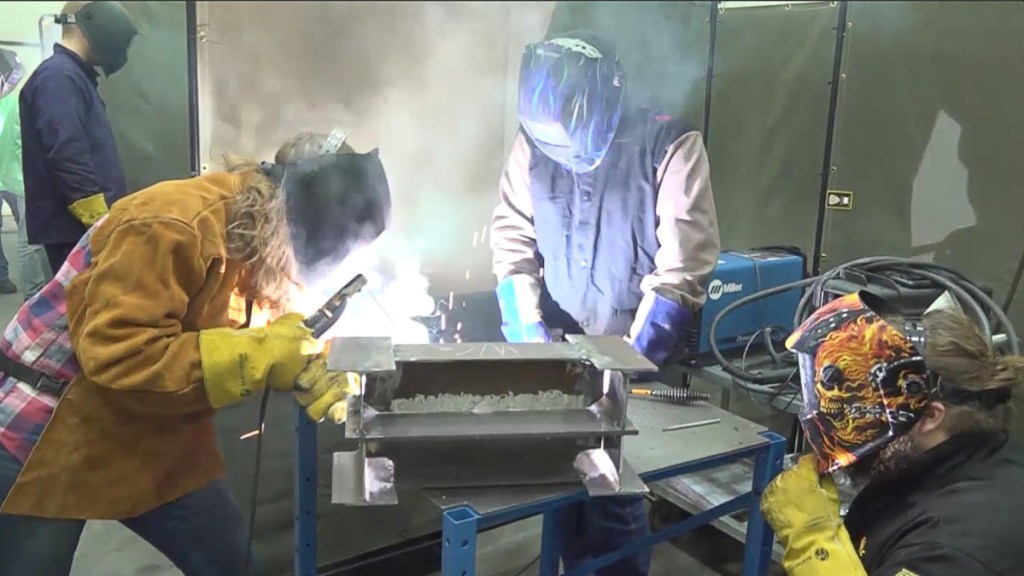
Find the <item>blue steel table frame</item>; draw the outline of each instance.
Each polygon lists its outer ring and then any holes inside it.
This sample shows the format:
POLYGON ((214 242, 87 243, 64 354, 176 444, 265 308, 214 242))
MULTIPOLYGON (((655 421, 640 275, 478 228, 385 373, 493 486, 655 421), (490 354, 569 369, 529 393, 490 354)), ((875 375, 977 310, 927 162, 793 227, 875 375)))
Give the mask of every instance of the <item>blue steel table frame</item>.
MULTIPOLYGON (((696 529, 724 516, 746 509, 748 516, 743 565, 743 576, 764 576, 770 567, 774 535, 759 509, 760 496, 772 478, 781 471, 787 439, 771 432, 762 432, 765 443, 640 474, 641 478, 648 483, 722 466, 747 458, 755 458, 752 490, 590 562, 563 576, 583 576, 600 567, 696 529)), ((444 509, 442 524, 442 575, 447 576, 475 576, 477 534, 482 529, 541 514, 543 518, 540 576, 556 576, 559 572, 559 556, 564 532, 560 525, 559 509, 588 497, 582 490, 482 515, 469 505, 458 505, 444 509)), ((294 560, 294 576, 317 576, 317 427, 300 406, 296 405, 296 458, 294 490, 295 503, 294 560)))
MULTIPOLYGON (((762 432, 767 443, 724 454, 712 456, 640 474, 643 480, 649 483, 729 464, 741 459, 754 457, 755 464, 751 491, 587 563, 563 576, 584 576, 603 566, 710 523, 716 519, 747 508, 748 517, 743 564, 743 576, 765 576, 770 566, 774 535, 760 511, 760 496, 772 478, 781 471, 786 443, 785 438, 771 432, 762 432)), ((459 505, 446 509, 443 514, 442 575, 447 576, 475 576, 476 544, 478 530, 543 513, 540 576, 555 576, 559 574, 559 557, 564 531, 560 525, 559 509, 588 497, 584 490, 485 515, 478 514, 470 505, 459 505)))

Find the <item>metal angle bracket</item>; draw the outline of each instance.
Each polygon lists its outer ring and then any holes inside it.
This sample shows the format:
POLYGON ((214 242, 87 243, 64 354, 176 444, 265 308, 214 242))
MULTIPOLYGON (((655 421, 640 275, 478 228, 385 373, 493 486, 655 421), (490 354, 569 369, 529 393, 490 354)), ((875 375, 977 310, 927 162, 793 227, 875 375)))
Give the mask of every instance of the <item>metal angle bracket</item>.
POLYGON ((331 488, 331 503, 355 506, 386 505, 399 504, 394 479, 394 464, 390 459, 383 457, 366 458, 364 450, 360 449, 348 452, 337 452, 333 453, 331 488))
POLYGON ((622 457, 620 463, 617 467, 612 457, 606 450, 598 448, 581 452, 574 461, 574 467, 581 479, 590 497, 637 495, 646 495, 650 490, 629 463, 622 457))

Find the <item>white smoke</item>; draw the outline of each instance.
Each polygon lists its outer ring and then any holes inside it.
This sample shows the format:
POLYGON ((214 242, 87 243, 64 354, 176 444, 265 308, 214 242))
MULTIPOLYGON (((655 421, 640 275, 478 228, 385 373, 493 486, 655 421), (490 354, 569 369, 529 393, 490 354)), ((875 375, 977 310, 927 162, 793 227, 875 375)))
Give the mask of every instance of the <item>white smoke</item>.
MULTIPOLYGON (((428 293, 429 281, 421 272, 420 259, 409 245, 390 232, 385 232, 375 241, 354 250, 333 273, 319 281, 313 292, 307 299, 308 306, 314 309, 356 275, 361 274, 367 278, 367 285, 349 301, 339 321, 324 335, 325 339, 336 337, 388 337, 398 344, 430 343, 429 329, 412 317, 429 316, 435 312, 435 302, 428 293)), ((302 310, 307 314, 313 310, 302 310)))

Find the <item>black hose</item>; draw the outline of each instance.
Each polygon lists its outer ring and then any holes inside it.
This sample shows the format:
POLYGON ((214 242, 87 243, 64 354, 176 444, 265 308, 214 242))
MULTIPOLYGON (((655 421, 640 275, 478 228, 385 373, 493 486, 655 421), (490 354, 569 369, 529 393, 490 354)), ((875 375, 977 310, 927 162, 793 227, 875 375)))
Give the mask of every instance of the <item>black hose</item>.
MULTIPOLYGON (((934 263, 895 257, 884 256, 858 259, 839 266, 817 276, 779 286, 741 298, 726 306, 712 321, 708 335, 711 351, 722 369, 733 378, 735 383, 746 391, 765 394, 779 394, 781 389, 776 386, 791 382, 793 367, 754 372, 738 367, 724 357, 717 344, 717 329, 722 318, 749 303, 796 289, 806 289, 799 301, 794 317, 794 326, 799 326, 818 308, 828 301, 830 282, 842 278, 845 272, 869 273, 888 278, 898 286, 913 278, 928 282, 932 286, 937 286, 953 296, 966 313, 974 319, 983 335, 990 341, 997 329, 1006 334, 1011 355, 1020 355, 1020 343, 1003 307, 999 305, 978 286, 956 270, 934 263)), ((777 354, 771 354, 777 367, 780 359, 777 354)))

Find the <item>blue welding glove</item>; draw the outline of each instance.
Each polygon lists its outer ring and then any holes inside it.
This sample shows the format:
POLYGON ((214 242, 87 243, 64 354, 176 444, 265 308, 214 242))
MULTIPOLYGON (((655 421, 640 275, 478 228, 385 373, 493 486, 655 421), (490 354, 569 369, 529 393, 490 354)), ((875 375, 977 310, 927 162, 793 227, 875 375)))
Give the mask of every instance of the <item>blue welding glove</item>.
POLYGON ((691 322, 692 316, 691 312, 679 303, 650 291, 642 299, 630 332, 630 341, 634 348, 660 368, 677 347, 680 336, 684 328, 691 322))
POLYGON ((539 306, 540 298, 540 285, 538 279, 522 274, 513 274, 499 281, 496 291, 502 319, 502 331, 507 341, 512 343, 535 342, 552 342, 551 336, 542 319, 539 306))

